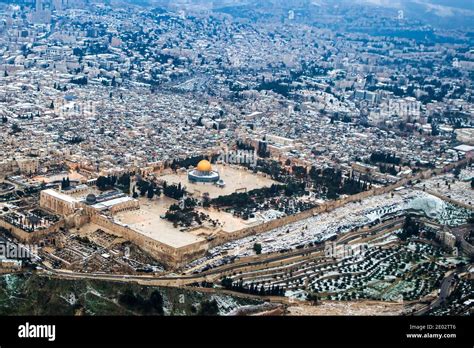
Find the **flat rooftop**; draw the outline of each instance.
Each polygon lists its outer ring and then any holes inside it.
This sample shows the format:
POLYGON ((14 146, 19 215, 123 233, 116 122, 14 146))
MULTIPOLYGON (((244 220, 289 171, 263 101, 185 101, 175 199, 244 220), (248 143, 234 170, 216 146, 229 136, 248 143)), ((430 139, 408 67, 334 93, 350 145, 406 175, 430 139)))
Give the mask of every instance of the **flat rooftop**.
POLYGON ((99 210, 106 209, 110 208, 116 205, 121 204, 126 202, 136 200, 128 196, 123 196, 125 197, 121 197, 94 204, 92 207, 99 210))
POLYGON ((454 147, 455 150, 465 152, 473 151, 474 150, 474 146, 467 145, 463 144, 464 145, 461 145, 454 147))
POLYGON ((47 190, 43 190, 44 193, 59 199, 69 203, 73 203, 73 204, 78 202, 77 199, 69 195, 64 194, 53 189, 45 189, 47 190))

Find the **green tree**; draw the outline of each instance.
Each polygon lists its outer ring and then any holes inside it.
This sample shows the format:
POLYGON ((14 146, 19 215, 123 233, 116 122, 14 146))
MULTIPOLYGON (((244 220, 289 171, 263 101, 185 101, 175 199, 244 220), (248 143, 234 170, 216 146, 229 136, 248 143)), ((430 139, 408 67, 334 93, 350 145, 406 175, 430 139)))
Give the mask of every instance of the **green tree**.
POLYGON ((15 123, 11 125, 13 126, 11 127, 12 131, 14 134, 17 133, 21 132, 23 130, 18 126, 19 125, 15 123))
POLYGON ((152 185, 149 185, 147 193, 147 198, 151 199, 153 198, 155 193, 154 194, 154 189, 152 185))
POLYGON ((253 246, 253 250, 255 251, 257 255, 261 254, 262 250, 262 248, 261 244, 257 243, 256 242, 253 246))
POLYGON ((400 239, 405 240, 411 236, 416 235, 418 235, 420 231, 420 227, 418 223, 409 215, 407 216, 406 216, 404 224, 402 228, 402 232, 399 235, 400 239))
POLYGON ((471 213, 470 217, 467 219, 467 222, 470 224, 474 224, 474 213, 471 213))
POLYGON ((310 301, 313 305, 317 305, 318 301, 318 294, 313 292, 312 292, 308 294, 306 299, 308 300, 306 301, 310 301))
POLYGON ((160 315, 164 315, 163 302, 163 298, 160 292, 156 290, 155 290, 151 293, 149 301, 150 306, 156 314, 160 315))
POLYGON ((199 309, 198 315, 205 316, 214 316, 219 314, 219 309, 216 300, 212 300, 210 301, 205 301, 201 303, 200 310, 199 309))

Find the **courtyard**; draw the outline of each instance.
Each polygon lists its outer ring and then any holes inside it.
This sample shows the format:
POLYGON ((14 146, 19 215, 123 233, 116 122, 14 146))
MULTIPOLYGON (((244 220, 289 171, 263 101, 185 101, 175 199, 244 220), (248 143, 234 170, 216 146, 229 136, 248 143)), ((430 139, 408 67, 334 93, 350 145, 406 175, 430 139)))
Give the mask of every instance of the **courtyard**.
POLYGON ((264 187, 268 187, 277 182, 260 174, 256 174, 243 168, 241 169, 225 165, 218 164, 213 166, 213 170, 219 171, 220 177, 224 182, 226 186, 220 187, 211 183, 192 183, 188 181, 187 172, 183 171, 164 175, 158 178, 165 181, 169 184, 176 184, 181 183, 182 186, 185 186, 188 192, 196 197, 201 197, 204 193, 208 193, 211 199, 219 196, 228 195, 238 191, 244 192, 264 187))
POLYGON ((174 227, 172 223, 162 218, 170 205, 176 203, 177 201, 162 195, 159 199, 151 200, 144 198, 140 198, 140 209, 136 210, 120 212, 114 216, 114 220, 146 236, 175 248, 178 248, 200 242, 205 239, 191 234, 174 227))

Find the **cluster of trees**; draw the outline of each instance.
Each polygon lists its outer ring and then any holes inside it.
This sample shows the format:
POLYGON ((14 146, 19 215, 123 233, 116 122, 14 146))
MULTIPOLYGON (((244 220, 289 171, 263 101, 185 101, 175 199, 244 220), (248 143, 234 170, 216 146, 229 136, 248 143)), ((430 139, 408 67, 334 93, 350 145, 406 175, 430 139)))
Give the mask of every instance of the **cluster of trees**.
POLYGON ((117 180, 117 177, 115 176, 106 176, 108 177, 103 176, 99 176, 97 179, 96 184, 97 188, 102 191, 113 188, 114 187, 117 180))
POLYGON ((362 181, 360 177, 358 179, 352 178, 343 178, 341 171, 334 168, 330 168, 318 169, 313 166, 310 170, 308 175, 310 180, 315 188, 320 194, 325 195, 329 199, 335 199, 339 197, 339 195, 344 194, 353 195, 365 191, 372 186, 368 185, 366 180, 362 181))
POLYGON ((221 285, 226 289, 243 293, 264 296, 284 296, 285 290, 279 286, 272 285, 270 288, 266 289, 263 285, 259 286, 252 284, 248 287, 244 286, 242 281, 235 283, 230 278, 224 277, 221 282, 221 285))
MULTIPOLYGON (((314 188, 321 194, 326 196, 329 199, 336 199, 342 194, 346 194, 350 195, 359 193, 365 191, 371 187, 366 180, 362 180, 360 177, 356 179, 352 178, 342 178, 342 171, 332 168, 318 169, 313 166, 308 173, 305 167, 295 165, 292 168, 293 176, 302 182, 297 184, 288 172, 279 162, 271 160, 266 161, 258 159, 256 170, 269 174, 274 180, 285 182, 289 182, 285 188, 285 196, 302 195, 305 191, 305 183, 312 183, 314 188)), ((285 164, 290 165, 290 163, 285 164)))
POLYGON ((441 85, 439 90, 434 88, 430 85, 427 85, 424 89, 424 90, 427 94, 420 95, 419 99, 421 103, 425 104, 428 103, 435 101, 442 101, 443 99, 447 94, 451 88, 451 86, 447 84, 443 84, 445 85, 441 85))
MULTIPOLYGON (((184 202, 184 206, 180 204, 173 204, 170 206, 165 214, 165 218, 170 221, 176 226, 179 225, 187 227, 191 225, 194 220, 200 225, 202 224, 202 220, 200 218, 199 214, 196 214, 194 210, 195 204, 194 200, 188 198, 184 202)), ((203 218, 205 218, 205 214, 202 214, 203 218)))
MULTIPOLYGON (((139 180, 136 185, 137 188, 138 186, 139 193, 141 197, 147 196, 147 198, 152 199, 155 195, 160 196, 161 194, 161 189, 154 183, 143 180, 139 180)), ((135 190, 134 186, 133 192, 133 196, 134 198, 138 198, 138 194, 135 190)))
POLYGON ((211 200, 210 203, 217 207, 228 207, 234 210, 234 214, 241 215, 244 219, 248 219, 252 209, 257 208, 257 203, 267 203, 270 205, 277 205, 277 201, 271 199, 275 197, 282 197, 280 198, 300 196, 308 193, 305 189, 305 184, 302 182, 290 182, 287 184, 274 184, 269 187, 264 187, 245 192, 234 192, 226 196, 220 196, 211 200))
MULTIPOLYGON (((281 166, 280 162, 273 160, 257 159, 256 166, 251 168, 255 173, 260 172, 268 174, 272 179, 277 181, 284 182, 290 177, 287 170, 281 166)), ((257 149, 257 155, 260 157, 267 157, 270 155, 264 153, 266 150, 266 144, 264 147, 263 144, 261 149, 257 149)), ((241 165, 247 168, 251 167, 251 163, 241 163, 241 165)))
MULTIPOLYGON (((199 225, 202 224, 202 220, 199 219, 199 214, 194 214, 194 209, 197 204, 196 200, 191 198, 187 198, 183 200, 178 204, 172 204, 168 209, 165 215, 165 218, 174 223, 178 223, 185 226, 190 226, 195 217, 196 221, 199 225)), ((203 219, 205 218, 205 214, 202 214, 203 219)))
MULTIPOLYGON (((61 91, 66 91, 68 90, 66 85, 62 86, 58 83, 55 82, 53 86, 54 89, 61 91)), ((55 105, 53 104, 52 104, 53 106, 55 105)))
POLYGON ((307 295, 306 300, 311 302, 314 306, 315 305, 318 303, 319 299, 319 295, 316 293, 312 292, 307 295))
POLYGON ((174 159, 169 166, 172 170, 176 170, 180 168, 196 167, 198 163, 202 160, 207 159, 212 163, 214 163, 219 156, 220 155, 213 155, 209 160, 208 156, 201 155, 197 155, 197 156, 190 157, 183 159, 174 159))
POLYGON ((412 236, 417 235, 419 234, 420 230, 420 224, 416 221, 409 215, 407 215, 404 222, 402 229, 403 230, 399 233, 399 237, 401 240, 405 240, 412 236))
POLYGON ((83 50, 81 48, 77 47, 76 47, 74 48, 73 49, 73 55, 80 57, 82 57, 84 54, 83 50))
MULTIPOLYGON (((470 217, 467 219, 467 223, 472 224, 474 224, 474 213, 471 213, 470 217)), ((472 181, 471 182, 472 184, 472 181)), ((472 232, 471 233, 472 235, 472 232)))
POLYGON ((283 169, 281 165, 278 161, 270 160, 271 161, 258 160, 257 163, 257 170, 259 171, 270 175, 272 179, 279 181, 284 181, 285 179, 289 174, 284 167, 283 169))
POLYGON ((118 299, 119 303, 132 311, 142 313, 140 314, 159 315, 164 315, 163 304, 163 298, 160 292, 156 290, 153 291, 148 299, 143 298, 140 294, 135 294, 132 290, 128 289, 120 295, 118 299))
POLYGON ((181 183, 169 185, 165 182, 163 184, 163 193, 168 197, 178 200, 182 198, 186 193, 186 188, 182 187, 181 183))
MULTIPOLYGON (((278 161, 270 160, 266 160, 258 159, 256 168, 254 168, 255 173, 257 171, 268 174, 272 179, 278 181, 283 182, 290 176, 287 170, 281 166, 281 165, 278 161)), ((244 164, 244 166, 249 167, 251 164, 244 164)), ((262 156, 257 153, 260 157, 262 156)))
MULTIPOLYGON (((303 61, 302 65, 301 70, 297 71, 291 71, 291 76, 293 79, 297 79, 301 77, 302 76, 313 77, 322 76, 326 75, 329 70, 328 68, 321 66, 323 65, 318 65, 317 63, 310 61, 309 62, 303 61)), ((317 44, 314 45, 317 46, 317 44)))
POLYGON ((70 180, 68 176, 67 178, 63 178, 61 184, 61 188, 62 190, 66 189, 70 187, 70 180))
MULTIPOLYGON (((174 227, 180 226, 187 227, 191 226, 195 221, 198 225, 202 225, 203 221, 204 221, 210 218, 206 214, 197 212, 194 209, 196 205, 196 200, 191 198, 187 198, 179 204, 172 204, 168 210, 165 214, 165 218, 169 221, 173 223, 174 227)), ((211 220, 211 221, 215 226, 217 223, 217 221, 211 220)))
POLYGON ((300 179, 304 179, 306 178, 308 173, 305 167, 301 166, 294 165, 293 167, 292 165, 292 172, 295 177, 300 179))
POLYGON ((97 180, 96 185, 99 190, 103 191, 114 188, 116 186, 117 186, 127 193, 129 192, 130 180, 130 174, 126 173, 125 173, 118 177, 114 175, 105 177, 106 176, 99 176, 97 180))
POLYGON ((246 207, 254 204, 254 202, 247 192, 235 192, 231 194, 224 196, 220 196, 211 200, 211 204, 216 206, 223 207, 235 207, 233 206, 246 207))
POLYGON ((290 197, 297 196, 301 196, 309 193, 306 189, 306 184, 303 182, 296 182, 292 181, 284 185, 284 192, 285 196, 290 197))
POLYGON ((268 82, 264 81, 257 86, 256 85, 255 90, 260 91, 265 90, 272 91, 285 97, 289 97, 290 93, 294 90, 293 89, 290 84, 291 81, 280 80, 276 80, 274 81, 270 81, 268 82))
POLYGON ((375 163, 379 163, 379 162, 392 164, 396 165, 400 165, 401 161, 401 159, 400 158, 395 156, 395 154, 389 154, 381 152, 376 152, 371 154, 370 158, 370 162, 375 163))
POLYGON ((190 166, 197 166, 197 165, 201 160, 205 159, 205 156, 201 155, 197 155, 199 156, 195 156, 183 159, 174 159, 170 165, 170 169, 176 170, 180 168, 187 168, 190 166))
POLYGON ((307 193, 304 183, 292 182, 286 184, 274 184, 271 186, 252 190, 248 192, 235 192, 226 196, 220 196, 211 200, 211 204, 217 207, 225 207, 233 210, 233 213, 241 217, 246 220, 251 217, 261 204, 266 209, 274 208, 292 215, 295 211, 308 209, 312 206, 302 204, 298 201, 292 206, 284 202, 290 197, 300 196, 307 193))
POLYGON ((258 156, 262 158, 266 158, 270 157, 270 153, 267 149, 267 142, 265 141, 259 141, 258 145, 257 154, 258 156))
POLYGON ((71 83, 79 85, 86 85, 88 84, 88 80, 87 77, 83 76, 85 77, 80 77, 71 79, 70 82, 71 83))
POLYGON ((117 185, 121 188, 121 189, 127 193, 129 193, 130 185, 131 181, 130 174, 126 173, 125 173, 118 177, 117 185))
POLYGON ((21 127, 16 123, 13 123, 11 127, 12 134, 14 134, 18 133, 22 131, 21 127))
MULTIPOLYGON (((241 207, 241 208, 254 205, 255 199, 262 198, 269 198, 277 196, 281 194, 287 187, 287 185, 279 184, 273 184, 269 187, 265 187, 256 189, 246 192, 235 192, 229 195, 224 196, 220 196, 211 200, 211 204, 220 207, 241 207)), ((293 189, 291 189, 291 194, 293 189)))
POLYGON ((104 54, 109 53, 109 50, 108 45, 99 43, 91 43, 87 45, 86 50, 87 54, 94 55, 100 54, 104 54))
POLYGON ((216 300, 215 299, 208 301, 204 301, 200 304, 200 308, 198 314, 197 312, 198 315, 207 316, 214 316, 219 314, 219 308, 216 300))
POLYGON ((340 114, 336 112, 331 116, 330 121, 330 123, 334 123, 334 121, 341 121, 345 123, 349 123, 352 122, 352 118, 348 115, 346 114, 340 115, 340 114))
POLYGON ((387 173, 391 175, 395 176, 399 173, 398 172, 394 165, 391 166, 387 165, 381 163, 379 166, 380 172, 383 173, 387 173))

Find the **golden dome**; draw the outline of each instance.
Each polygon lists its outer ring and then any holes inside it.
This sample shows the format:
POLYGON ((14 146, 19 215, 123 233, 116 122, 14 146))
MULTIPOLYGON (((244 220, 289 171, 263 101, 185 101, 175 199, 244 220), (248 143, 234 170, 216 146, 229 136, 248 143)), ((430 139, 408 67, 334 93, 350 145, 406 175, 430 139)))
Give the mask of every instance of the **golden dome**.
POLYGON ((211 163, 209 161, 205 160, 201 160, 198 164, 196 168, 196 170, 203 172, 210 172, 212 169, 211 163))

